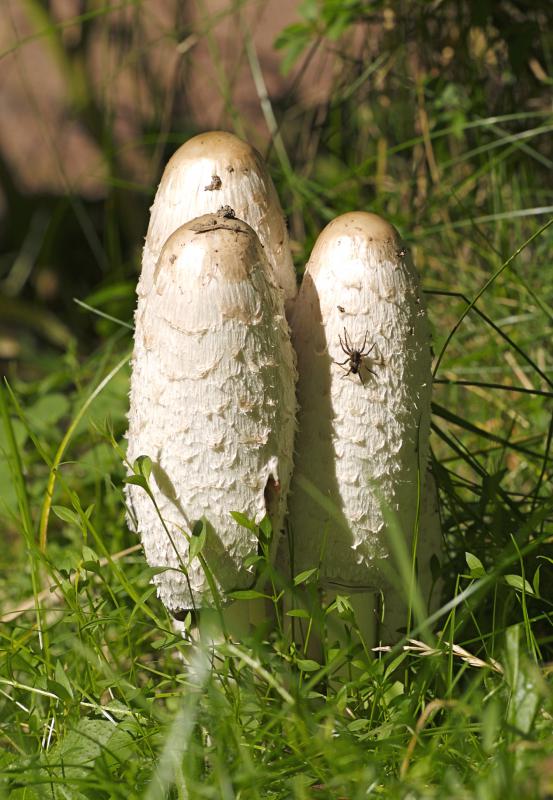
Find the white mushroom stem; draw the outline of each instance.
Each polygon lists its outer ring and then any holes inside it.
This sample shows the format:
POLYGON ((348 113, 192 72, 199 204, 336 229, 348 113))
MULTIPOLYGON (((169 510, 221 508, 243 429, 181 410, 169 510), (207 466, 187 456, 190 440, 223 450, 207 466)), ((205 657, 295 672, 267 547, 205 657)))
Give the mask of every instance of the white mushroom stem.
POLYGON ((130 526, 139 531, 149 565, 166 569, 154 577, 160 598, 173 613, 216 604, 202 561, 206 564, 224 601, 226 592, 249 588, 255 582, 255 572, 246 560, 259 552, 256 533, 238 524, 230 515, 235 510, 258 523, 269 514, 274 529, 272 551, 276 547, 285 511, 292 464, 293 437, 295 425, 295 368, 282 297, 255 232, 244 222, 220 215, 206 215, 180 227, 165 243, 152 278, 152 287, 137 311, 129 414, 128 459, 131 464, 140 456, 148 455, 153 465, 149 483, 155 503, 139 485, 127 486, 130 526), (195 521, 204 519, 208 536, 200 557, 189 558, 189 544, 195 521))
POLYGON ((320 565, 321 584, 329 591, 367 593, 367 615, 372 617, 373 593, 388 586, 382 566, 391 556, 388 514, 393 514, 409 548, 415 522, 419 485, 424 494, 430 418, 431 377, 430 333, 418 280, 408 252, 394 228, 375 214, 356 212, 338 217, 323 230, 315 246, 296 302, 292 322, 293 339, 298 359, 299 431, 296 446, 297 455, 290 504, 293 551, 292 568, 295 574, 320 565), (305 490, 305 479, 325 498, 322 503, 305 490))
MULTIPOLYGON (((439 578, 435 583, 432 575, 431 562, 433 556, 440 557, 442 536, 438 494, 435 480, 430 468, 426 474, 425 489, 421 501, 417 551, 415 555, 417 567, 415 591, 418 592, 427 613, 432 614, 439 606, 442 582, 439 578)), ((398 580, 391 590, 385 593, 384 619, 380 622, 381 608, 377 609, 378 622, 376 632, 378 644, 392 645, 401 638, 401 631, 405 631, 409 622, 411 631, 416 623, 416 619, 413 613, 413 598, 410 594, 412 590, 410 581, 403 582, 398 575, 398 580)))
POLYGON ((137 289, 139 298, 147 295, 152 284, 155 267, 163 245, 169 236, 184 223, 203 214, 216 212, 222 207, 228 206, 233 209, 237 217, 246 221, 258 235, 277 282, 284 294, 285 302, 291 304, 297 293, 295 274, 290 252, 288 235, 279 200, 264 161, 255 149, 234 135, 223 131, 203 133, 190 139, 177 150, 167 164, 155 197, 143 253, 142 271, 137 289))

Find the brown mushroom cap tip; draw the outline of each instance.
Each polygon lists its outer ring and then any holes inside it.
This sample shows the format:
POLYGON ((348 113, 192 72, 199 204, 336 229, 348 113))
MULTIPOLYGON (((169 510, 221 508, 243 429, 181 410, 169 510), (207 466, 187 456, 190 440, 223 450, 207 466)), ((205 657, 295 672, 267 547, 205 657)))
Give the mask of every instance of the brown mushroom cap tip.
POLYGON ((253 229, 249 224, 235 216, 229 216, 224 207, 217 212, 204 214, 183 224, 179 230, 187 230, 192 231, 197 234, 208 233, 212 230, 228 230, 244 234, 258 239, 257 235, 253 229))
POLYGON ((393 226, 377 214, 361 211, 355 211, 346 213, 337 217, 326 226, 318 239, 336 238, 340 236, 362 236, 377 242, 386 242, 392 240, 399 239, 399 235, 393 226))
POLYGON ((279 200, 266 165, 257 150, 233 134, 221 130, 197 135, 181 146, 167 164, 160 182, 153 205, 143 254, 141 275, 137 290, 139 298, 146 297, 152 285, 162 247, 172 232, 186 221, 203 214, 225 210, 226 226, 231 228, 230 221, 234 216, 246 220, 258 235, 271 269, 273 278, 284 294, 285 302, 290 302, 297 294, 296 278, 289 247, 289 240, 279 200))
POLYGON ((213 262, 220 275, 230 282, 247 280, 252 268, 258 265, 263 256, 262 248, 256 233, 245 221, 235 218, 228 218, 223 211, 219 213, 202 215, 180 226, 167 240, 163 246, 157 264, 154 276, 155 284, 161 270, 169 270, 183 258, 185 269, 188 259, 191 264, 197 260, 199 251, 213 262))
POLYGON ((318 273, 324 265, 325 257, 328 253, 328 248, 339 246, 340 240, 357 240, 362 242, 365 246, 378 248, 385 247, 396 248, 400 246, 401 238, 395 228, 380 216, 369 212, 357 211, 346 213, 335 218, 323 229, 316 242, 306 269, 313 277, 318 273))
POLYGON ((233 134, 225 131, 209 131, 193 137, 184 143, 173 155, 167 164, 165 172, 169 174, 173 169, 178 169, 184 162, 207 158, 211 160, 223 158, 227 158, 231 161, 248 161, 255 162, 257 153, 253 147, 233 134))

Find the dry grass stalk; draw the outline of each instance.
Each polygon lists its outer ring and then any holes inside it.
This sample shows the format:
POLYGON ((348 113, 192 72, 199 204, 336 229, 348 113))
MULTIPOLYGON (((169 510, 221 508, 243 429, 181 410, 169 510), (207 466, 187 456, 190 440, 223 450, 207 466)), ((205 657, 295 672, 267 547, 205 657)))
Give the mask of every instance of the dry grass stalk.
POLYGON ((433 713, 443 708, 452 708, 458 705, 455 701, 447 700, 433 699, 423 710, 418 720, 414 731, 407 748, 400 770, 400 778, 404 779, 408 770, 410 761, 412 756, 420 734, 433 713))
MULTIPOLYGON (((487 668, 502 675, 504 671, 500 663, 493 659, 486 661, 470 653, 465 649, 457 645, 442 640, 442 644, 446 646, 455 655, 471 666, 479 668, 487 668)), ((412 639, 408 639, 408 644, 402 646, 403 651, 410 652, 423 656, 428 656, 443 655, 448 653, 447 649, 431 647, 420 640, 412 639)), ((372 652, 392 652, 392 646, 380 646, 372 648, 372 652)))

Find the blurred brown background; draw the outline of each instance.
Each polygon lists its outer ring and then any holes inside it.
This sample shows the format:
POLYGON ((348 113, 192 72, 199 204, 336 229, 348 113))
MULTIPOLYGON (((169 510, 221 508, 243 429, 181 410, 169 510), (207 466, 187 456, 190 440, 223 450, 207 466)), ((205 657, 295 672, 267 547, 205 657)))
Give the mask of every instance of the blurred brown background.
MULTIPOLYGON (((77 335, 82 345, 103 328, 77 308, 72 298, 87 298, 116 316, 130 320, 148 210, 165 161, 182 141, 203 129, 224 128, 252 141, 268 159, 288 218, 296 261, 300 267, 319 229, 333 215, 352 208, 369 208, 388 215, 415 235, 421 222, 441 224, 454 212, 440 162, 457 163, 458 201, 474 189, 476 205, 484 214, 494 192, 491 185, 466 183, 476 167, 462 155, 479 144, 470 140, 473 123, 493 115, 545 113, 551 106, 551 43, 553 3, 536 0, 446 0, 436 3, 394 1, 268 0, 137 0, 115 3, 81 0, 0 0, 0 359, 15 359, 26 341, 33 353, 37 342, 64 348, 77 335)), ((538 141, 542 165, 551 157, 551 139, 538 141)))
POLYGON ((204 3, 185 3, 174 0, 146 0, 138 4, 115 4, 109 15, 90 12, 86 19, 78 19, 90 5, 78 0, 51 0, 49 14, 40 10, 37 3, 3 0, 0 46, 3 55, 0 74, 0 144, 2 158, 18 188, 24 192, 77 193, 91 200, 106 196, 109 171, 106 158, 115 158, 125 178, 147 186, 154 177, 157 165, 143 139, 149 130, 161 135, 170 128, 173 119, 186 119, 198 129, 235 127, 262 147, 270 138, 244 44, 248 43, 259 64, 268 95, 275 101, 283 97, 295 86, 301 103, 311 105, 326 99, 332 84, 333 53, 318 51, 300 83, 296 82, 297 72, 284 77, 280 71, 282 56, 272 45, 281 28, 297 20, 295 0, 273 0, 236 5, 220 0, 208 0, 204 3), (108 157, 97 131, 98 116, 110 118, 113 137, 108 157))

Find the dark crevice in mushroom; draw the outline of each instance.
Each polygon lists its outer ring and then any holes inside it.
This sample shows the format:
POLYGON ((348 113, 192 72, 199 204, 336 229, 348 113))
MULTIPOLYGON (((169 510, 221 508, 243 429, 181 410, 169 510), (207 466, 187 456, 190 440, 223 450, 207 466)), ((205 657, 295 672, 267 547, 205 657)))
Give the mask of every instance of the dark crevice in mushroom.
POLYGON ((181 608, 183 609, 170 609, 170 613, 175 620, 180 622, 184 622, 188 614, 190 614, 192 618, 192 624, 196 624, 195 623, 196 612, 192 609, 181 608))

